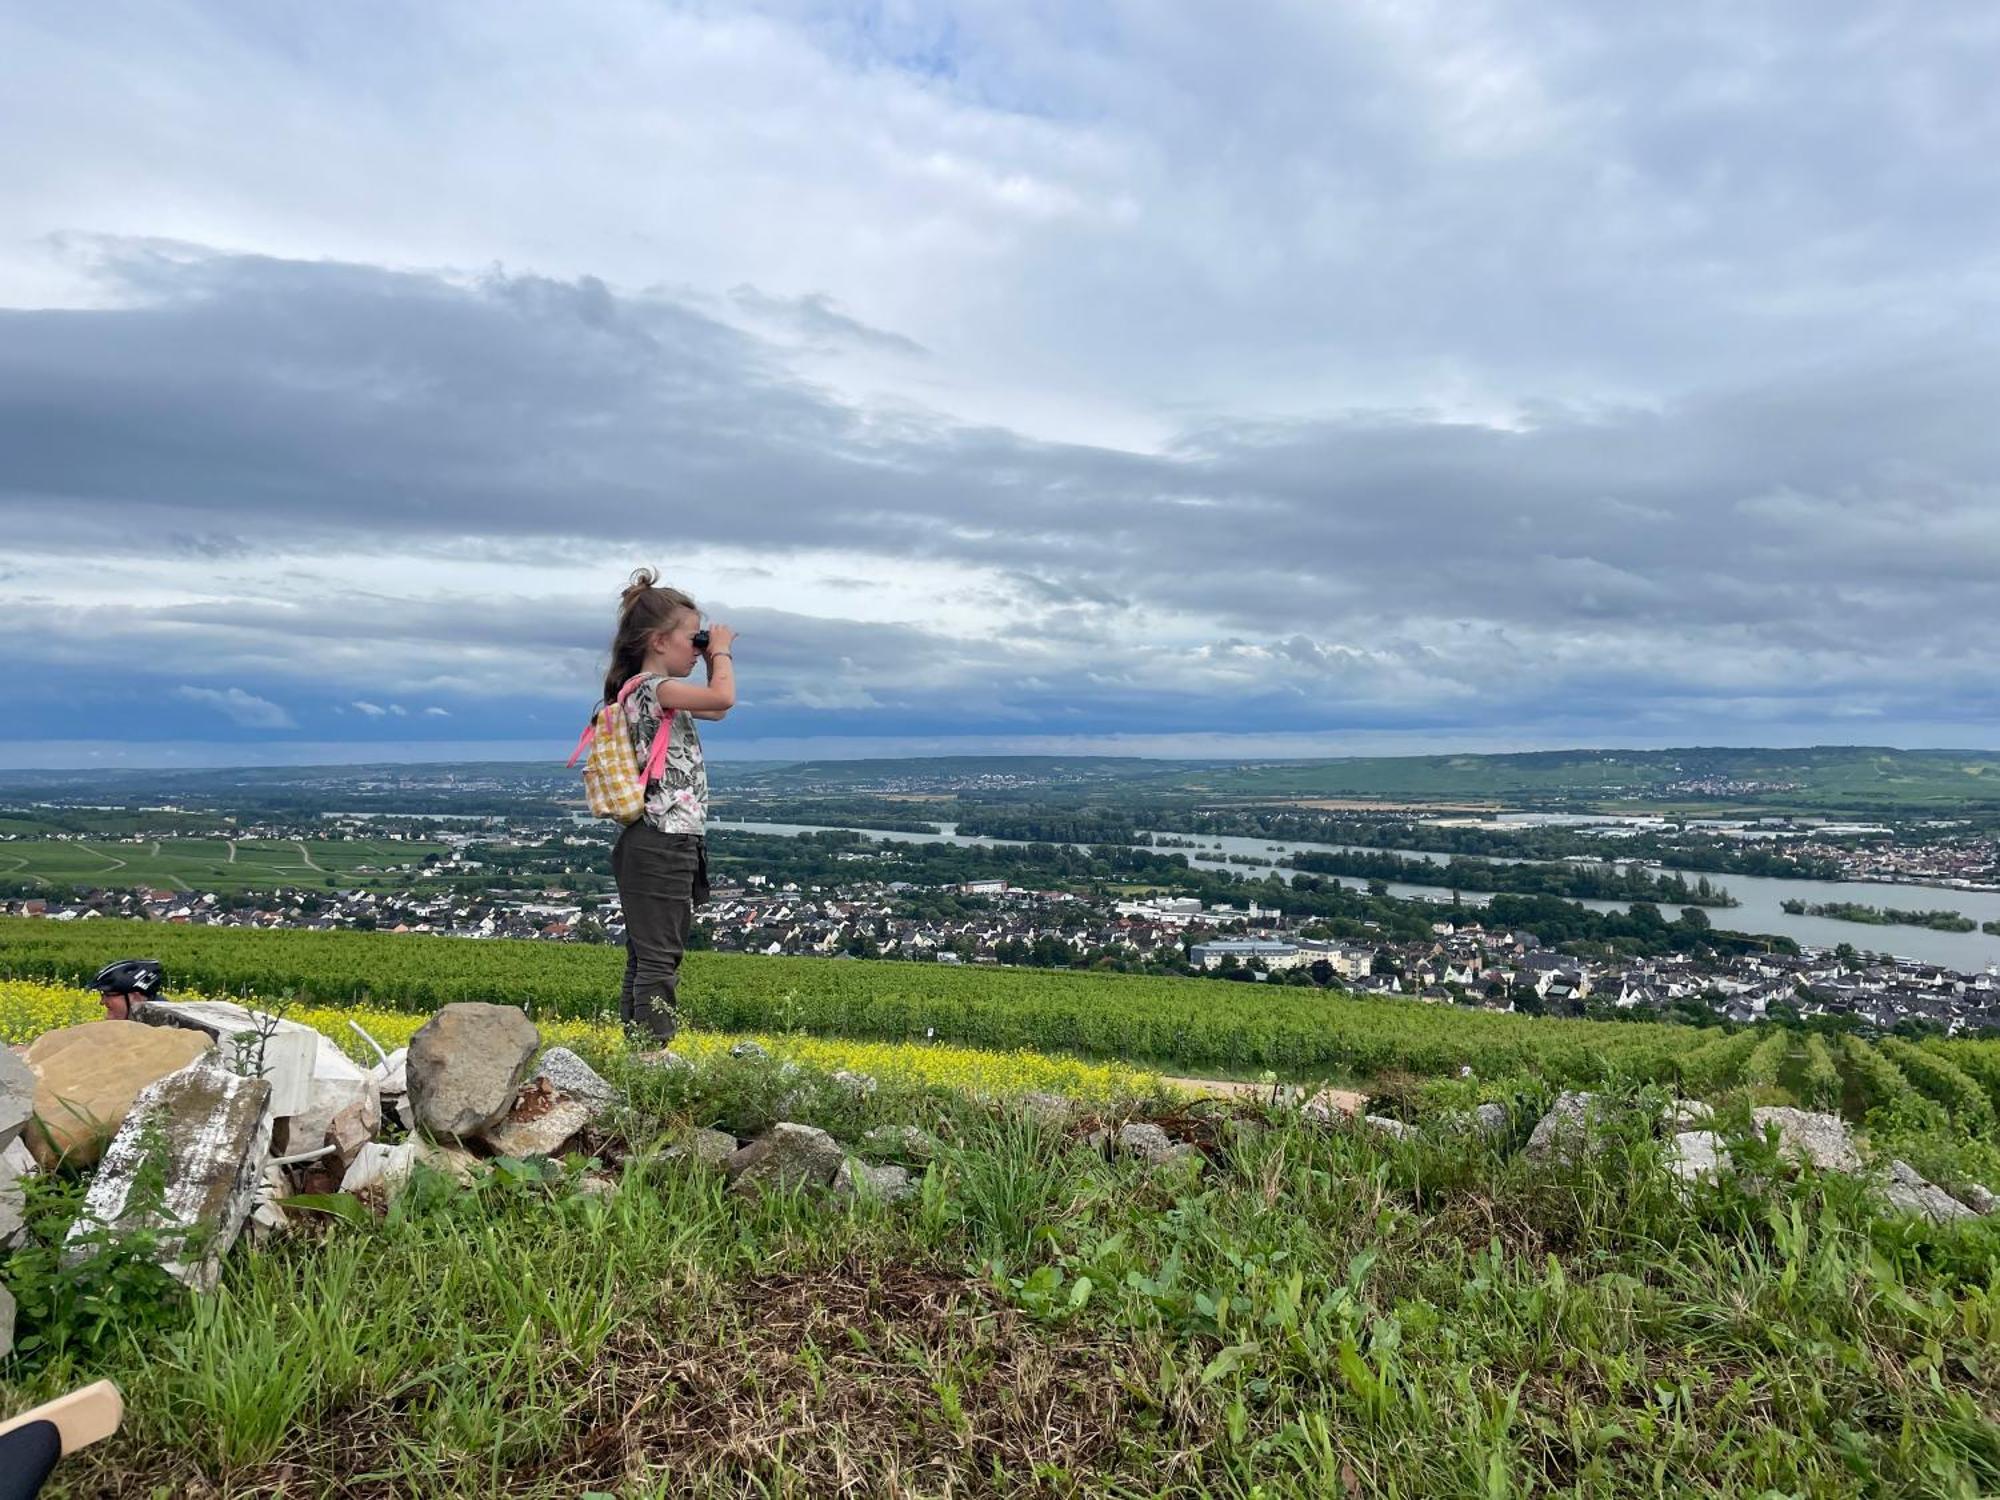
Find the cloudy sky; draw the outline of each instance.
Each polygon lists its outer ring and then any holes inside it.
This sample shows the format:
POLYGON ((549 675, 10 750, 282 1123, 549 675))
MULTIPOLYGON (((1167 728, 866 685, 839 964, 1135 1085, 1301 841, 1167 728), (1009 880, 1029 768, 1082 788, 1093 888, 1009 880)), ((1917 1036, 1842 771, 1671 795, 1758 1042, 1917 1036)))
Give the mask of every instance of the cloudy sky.
POLYGON ((0 4, 0 765, 304 761, 562 753, 589 712, 624 575, 647 562, 739 629, 740 708, 706 735, 711 756, 1036 751, 1253 755, 1609 744, 1852 742, 2000 747, 2000 90, 2000 9, 1985 1, 1621 4, 1558 0, 985 0, 861 3, 28 4, 0 4))

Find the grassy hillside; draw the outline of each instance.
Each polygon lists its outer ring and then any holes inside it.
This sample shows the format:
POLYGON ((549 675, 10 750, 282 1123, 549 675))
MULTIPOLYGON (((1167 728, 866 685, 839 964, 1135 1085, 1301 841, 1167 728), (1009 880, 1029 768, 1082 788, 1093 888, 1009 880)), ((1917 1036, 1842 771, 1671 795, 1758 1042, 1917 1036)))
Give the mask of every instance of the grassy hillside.
MULTIPOLYGON (((1581 1165, 1539 1165, 1516 1150, 1533 1110, 1494 1144, 1450 1132, 1397 1142, 1365 1126, 1312 1126, 1288 1111, 1184 1109, 1157 1116, 1201 1153, 1166 1170, 1094 1149, 1088 1131, 1147 1105, 1128 1099, 1071 1122, 894 1079, 864 1098, 814 1070, 718 1056, 680 1073, 595 1057, 630 1099, 589 1164, 500 1164, 464 1187, 427 1172, 387 1210, 299 1215, 290 1238, 233 1252, 221 1290, 197 1303, 172 1292, 140 1255, 102 1255, 82 1274, 31 1248, 5 1263, 38 1342, 0 1373, 0 1410, 106 1375, 126 1390, 129 1418, 121 1436, 65 1465, 51 1495, 611 1496, 728 1496, 1345 1497, 1988 1495, 2000 1490, 1999 1231, 1990 1219, 1948 1227, 1877 1218, 1853 1178, 1675 1190, 1648 1131, 1619 1132, 1581 1165), (914 1200, 835 1202, 803 1190, 743 1199, 696 1161, 661 1152, 689 1124, 754 1134, 782 1110, 854 1142, 874 1125, 912 1125, 932 1137, 914 1200)), ((35 1184, 29 1214, 52 1243, 74 1213, 74 1189, 35 1184)))

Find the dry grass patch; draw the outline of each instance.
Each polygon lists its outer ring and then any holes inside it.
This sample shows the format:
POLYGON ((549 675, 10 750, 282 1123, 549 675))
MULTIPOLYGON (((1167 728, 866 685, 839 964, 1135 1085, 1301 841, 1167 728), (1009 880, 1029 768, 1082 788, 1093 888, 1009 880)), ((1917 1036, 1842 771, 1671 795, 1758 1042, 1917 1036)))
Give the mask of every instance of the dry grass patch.
POLYGON ((1095 1335, 1058 1336, 996 1301, 984 1283, 915 1266, 851 1260, 824 1270, 753 1277, 691 1329, 662 1332, 676 1320, 630 1320, 610 1337, 594 1369, 587 1427, 562 1466, 565 1481, 608 1489, 663 1481, 669 1493, 834 1494, 1070 1493, 1077 1477, 1115 1461, 1121 1410, 1115 1343, 1095 1335))

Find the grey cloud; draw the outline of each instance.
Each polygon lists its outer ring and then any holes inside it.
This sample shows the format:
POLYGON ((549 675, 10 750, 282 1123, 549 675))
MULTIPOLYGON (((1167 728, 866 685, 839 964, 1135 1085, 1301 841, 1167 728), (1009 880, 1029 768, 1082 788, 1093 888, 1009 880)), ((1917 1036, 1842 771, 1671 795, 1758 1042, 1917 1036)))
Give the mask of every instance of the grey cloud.
POLYGON ((237 726, 253 729, 289 729, 297 726, 288 712, 280 706, 235 687, 220 690, 184 684, 175 690, 175 696, 183 700, 215 709, 237 726))
MULTIPOLYGON (((670 300, 535 278, 451 278, 355 267, 107 246, 130 302, 93 312, 0 314, 0 518, 54 547, 145 555, 177 538, 259 536, 267 546, 348 551, 476 546, 495 556, 560 555, 606 536, 661 535, 692 525, 778 559, 801 548, 830 548, 984 568, 1051 629, 1091 643, 1107 679, 1079 710, 1106 717, 1184 691, 1297 700, 1336 714, 1542 715, 1586 692, 1632 715, 1734 695, 1869 702, 1929 719, 1944 701, 1982 712, 2000 590, 2000 471, 1985 393, 2000 380, 2000 352, 1966 336, 1640 406, 1545 404, 1513 430, 1398 411, 1285 422, 1205 421, 1158 454, 1050 443, 903 410, 887 421, 789 377, 777 350, 670 300), (1180 640, 1235 636, 1246 648, 1195 653, 1131 635, 1134 612, 1168 620, 1180 640)), ((322 599, 272 592, 142 608, 145 620, 228 673, 273 667, 313 641, 314 664, 365 691, 421 698, 446 690, 572 694, 603 652, 605 609, 567 599, 494 599, 469 622, 464 605, 350 593, 322 599)), ((1029 646, 968 642, 915 628, 776 617, 753 623, 773 700, 865 692, 872 703, 955 716, 954 695, 1012 710, 991 684, 1027 681, 1029 646)), ((43 658, 87 660, 118 611, 10 608, 0 600, 0 632, 43 658)))
POLYGON ((822 292, 789 298, 769 295, 752 286, 742 285, 730 290, 729 298, 739 309, 755 318, 777 326, 818 347, 827 348, 854 345, 892 354, 923 356, 929 353, 921 344, 901 334, 869 326, 838 310, 834 300, 822 292))

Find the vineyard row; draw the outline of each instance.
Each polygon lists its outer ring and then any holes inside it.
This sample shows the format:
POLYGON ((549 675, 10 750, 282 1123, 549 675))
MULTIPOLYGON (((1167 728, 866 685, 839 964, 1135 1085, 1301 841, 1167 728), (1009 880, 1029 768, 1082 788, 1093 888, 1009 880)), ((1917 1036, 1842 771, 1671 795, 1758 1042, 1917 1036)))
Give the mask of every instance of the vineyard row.
MULTIPOLYGON (((1530 1073, 1567 1086, 1619 1077, 1675 1084, 1699 1094, 1741 1085, 1786 1089, 1802 1101, 1859 1112, 1914 1090, 1972 1130, 1991 1131, 2000 1108, 2000 1042, 1826 1040, 1767 1028, 1730 1032, 1671 1025, 1538 1018, 1319 992, 1186 979, 880 962, 798 959, 698 952, 687 957, 680 993, 687 1022, 718 1031, 787 1031, 887 1041, 924 1040, 998 1050, 1025 1048, 1176 1069, 1370 1077, 1392 1070, 1439 1077, 1469 1066, 1485 1079, 1530 1073)), ((423 1012, 466 999, 514 1004, 547 1019, 598 1020, 615 1016, 623 950, 599 946, 342 932, 266 932, 97 921, 71 927, 30 919, 0 919, 0 976, 77 982, 110 958, 143 954, 163 960, 172 985, 185 990, 423 1012)))

